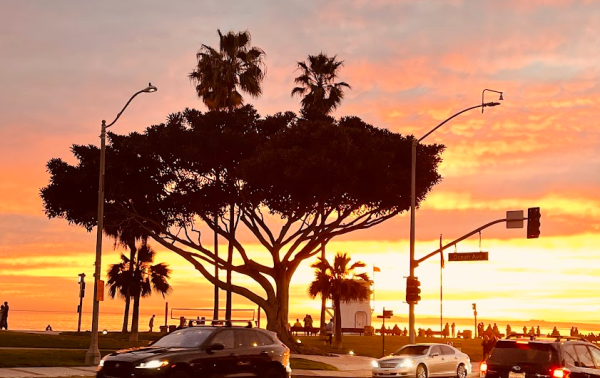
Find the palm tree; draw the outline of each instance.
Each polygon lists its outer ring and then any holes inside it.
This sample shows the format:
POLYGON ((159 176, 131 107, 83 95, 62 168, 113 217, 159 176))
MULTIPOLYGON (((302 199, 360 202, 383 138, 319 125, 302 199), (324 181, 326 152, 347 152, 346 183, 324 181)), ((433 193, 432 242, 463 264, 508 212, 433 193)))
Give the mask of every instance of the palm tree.
POLYGON ((170 270, 166 264, 162 263, 152 265, 156 252, 148 245, 146 241, 142 241, 141 245, 137 249, 137 256, 132 260, 121 253, 121 263, 117 264, 111 265, 107 273, 108 277, 109 295, 112 299, 118 296, 125 298, 128 294, 133 300, 133 309, 130 341, 137 341, 138 337, 139 313, 139 308, 140 298, 146 297, 150 296, 153 290, 163 296, 163 298, 171 292, 172 288, 168 281, 170 270))
MULTIPOLYGON (((196 91, 198 96, 210 110, 223 110, 230 111, 243 105, 243 99, 238 89, 255 98, 262 94, 262 85, 266 72, 266 67, 263 61, 266 52, 257 47, 250 47, 251 36, 248 30, 236 33, 231 31, 224 35, 218 28, 219 42, 219 50, 203 44, 197 55, 197 65, 194 71, 188 76, 196 85, 196 91)), ((233 250, 233 237, 234 231, 232 219, 229 224, 231 225, 227 262, 231 265, 233 250)), ((226 318, 231 319, 231 291, 227 289, 226 302, 226 318)), ((218 291, 215 289, 215 304, 214 315, 218 314, 218 291)), ((231 285, 231 270, 227 269, 227 283, 231 285)), ((230 213, 233 220, 235 203, 231 203, 230 208, 230 213)), ((215 254, 218 248, 217 240, 218 236, 215 229, 215 254)), ((215 267, 215 277, 218 277, 218 269, 215 267)))
POLYGON ((336 348, 342 348, 341 309, 340 305, 342 301, 347 302, 365 300, 370 298, 369 278, 366 273, 355 274, 353 270, 367 266, 362 262, 356 262, 349 266, 350 260, 346 253, 337 253, 332 266, 325 258, 318 257, 319 261, 311 265, 315 269, 315 280, 309 285, 308 292, 309 296, 314 299, 316 296, 321 295, 332 300, 334 305, 334 315, 335 323, 334 342, 336 348))
POLYGON ((267 69, 263 61, 265 54, 263 50, 257 47, 250 47, 251 36, 249 31, 235 33, 231 31, 224 35, 217 29, 220 39, 219 50, 203 44, 197 54, 197 65, 194 71, 189 74, 189 78, 196 84, 196 93, 210 110, 231 110, 243 106, 243 99, 238 89, 256 98, 262 94, 262 83, 267 69))
POLYGON ((309 55, 308 62, 298 62, 298 67, 303 73, 295 79, 295 83, 301 85, 292 89, 291 95, 303 96, 301 103, 302 107, 301 112, 304 118, 317 118, 326 116, 338 107, 344 97, 344 87, 351 89, 350 85, 344 82, 335 82, 338 76, 338 71, 343 65, 343 61, 336 61, 337 56, 329 57, 325 54, 321 53, 315 56, 309 55))

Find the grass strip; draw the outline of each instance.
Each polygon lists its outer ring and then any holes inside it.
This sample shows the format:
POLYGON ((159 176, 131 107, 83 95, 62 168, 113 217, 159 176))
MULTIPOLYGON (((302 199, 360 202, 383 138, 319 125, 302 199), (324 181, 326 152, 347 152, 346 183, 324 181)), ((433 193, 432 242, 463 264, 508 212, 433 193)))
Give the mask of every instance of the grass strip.
MULTIPOLYGON (((69 367, 84 366, 86 350, 49 350, 45 349, 35 350, 11 349, 3 349, 0 353, 0 368, 37 367, 69 367)), ((301 358, 291 358, 290 362, 292 369, 337 371, 338 369, 334 366, 324 363, 301 358)), ((111 351, 101 351, 102 357, 111 351)))

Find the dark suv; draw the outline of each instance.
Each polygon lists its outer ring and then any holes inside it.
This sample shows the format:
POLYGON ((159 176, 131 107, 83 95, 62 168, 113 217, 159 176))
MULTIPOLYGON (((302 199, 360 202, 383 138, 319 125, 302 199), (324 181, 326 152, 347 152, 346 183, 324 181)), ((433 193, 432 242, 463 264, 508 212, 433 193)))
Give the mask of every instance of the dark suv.
POLYGON ((506 339, 498 340, 487 360, 482 363, 480 369, 480 376, 487 378, 594 378, 600 378, 600 348, 582 338, 560 336, 544 338, 526 337, 514 339, 506 339))
POLYGON ((147 347, 120 350, 104 357, 98 367, 97 378, 115 378, 158 377, 174 378, 211 377, 245 377, 288 378, 292 375, 289 362, 290 350, 277 337, 275 333, 256 328, 200 326, 194 326, 174 331, 166 335, 147 347))

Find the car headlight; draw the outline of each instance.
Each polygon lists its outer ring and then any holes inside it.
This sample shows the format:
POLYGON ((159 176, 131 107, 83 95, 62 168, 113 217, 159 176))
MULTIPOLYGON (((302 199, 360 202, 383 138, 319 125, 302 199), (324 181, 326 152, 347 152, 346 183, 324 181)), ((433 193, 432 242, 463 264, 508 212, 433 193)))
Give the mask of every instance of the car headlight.
POLYGON ((403 359, 398 366, 400 367, 407 368, 412 367, 414 365, 414 361, 411 359, 403 359))
POLYGON ((379 364, 377 360, 372 360, 371 363, 372 367, 375 368, 379 368, 379 364))
POLYGON ((147 362, 143 362, 137 365, 136 368, 159 368, 168 365, 168 361, 162 360, 152 360, 147 362))

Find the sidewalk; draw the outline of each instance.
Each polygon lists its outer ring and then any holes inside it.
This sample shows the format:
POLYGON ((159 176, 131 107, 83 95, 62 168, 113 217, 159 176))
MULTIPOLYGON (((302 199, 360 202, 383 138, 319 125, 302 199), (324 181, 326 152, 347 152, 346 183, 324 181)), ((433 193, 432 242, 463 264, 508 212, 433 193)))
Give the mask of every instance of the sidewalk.
MULTIPOLYGON (((371 377, 371 362, 372 358, 360 356, 341 355, 327 356, 321 356, 293 354, 292 356, 298 358, 302 358, 329 364, 337 367, 340 371, 312 370, 304 370, 296 369, 292 371, 292 376, 297 378, 306 377, 358 378, 364 378, 371 377)), ((84 366, 80 367, 38 367, 0 368, 0 378, 35 378, 79 376, 94 376, 96 372, 96 367, 84 366)), ((473 377, 477 377, 479 372, 479 362, 473 362, 473 372, 468 376, 473 377)))

